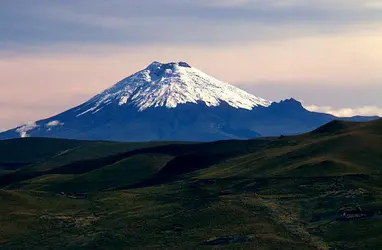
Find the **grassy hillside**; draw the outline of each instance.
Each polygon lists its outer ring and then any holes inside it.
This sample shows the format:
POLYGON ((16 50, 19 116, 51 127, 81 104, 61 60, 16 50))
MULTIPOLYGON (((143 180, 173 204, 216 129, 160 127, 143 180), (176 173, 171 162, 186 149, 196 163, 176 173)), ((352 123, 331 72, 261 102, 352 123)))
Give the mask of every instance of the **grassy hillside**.
POLYGON ((21 139, 0 140, 0 167, 8 167, 10 170, 19 169, 32 164, 37 165, 34 169, 44 170, 81 160, 98 158, 125 152, 131 150, 168 144, 170 142, 149 142, 127 143, 118 142, 96 141, 85 141, 61 139, 39 138, 19 138, 21 139))
POLYGON ((40 162, 55 156, 85 145, 89 143, 85 141, 65 140, 56 139, 38 138, 22 138, 24 139, 1 140, 0 143, 0 168, 5 168, 11 170, 16 169, 38 162, 40 162))
POLYGON ((43 147, 41 151, 29 141, 35 153, 28 156, 34 163, 21 169, 0 173, 0 243, 4 249, 168 249, 279 249, 382 249, 382 120, 363 123, 334 121, 310 133, 297 136, 238 141, 226 141, 198 144, 175 144, 171 143, 129 144, 105 142, 72 142, 72 151, 57 155, 65 146, 58 146, 54 153, 43 147), (375 214, 372 218, 349 221, 336 221, 337 213, 344 209, 354 209, 358 206, 375 214), (86 199, 72 199, 59 192, 87 192, 90 196, 86 199))

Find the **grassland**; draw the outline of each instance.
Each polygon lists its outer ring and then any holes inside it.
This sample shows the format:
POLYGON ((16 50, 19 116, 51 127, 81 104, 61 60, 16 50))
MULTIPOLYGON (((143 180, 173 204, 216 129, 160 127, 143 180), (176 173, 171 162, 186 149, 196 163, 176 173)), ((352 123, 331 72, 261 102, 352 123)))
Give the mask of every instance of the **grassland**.
POLYGON ((139 143, 89 142, 43 139, 12 140, 12 147, 0 143, 0 161, 10 163, 24 163, 13 169, 0 172, 0 249, 270 249, 382 249, 382 220, 378 213, 382 211, 382 120, 364 123, 332 122, 310 133, 298 136, 260 139, 243 141, 223 141, 210 143, 184 144, 165 142, 139 143), (335 221, 338 210, 357 207, 376 212, 373 218, 351 221, 335 221), (85 192, 89 194, 88 199, 71 199, 60 192, 85 192))

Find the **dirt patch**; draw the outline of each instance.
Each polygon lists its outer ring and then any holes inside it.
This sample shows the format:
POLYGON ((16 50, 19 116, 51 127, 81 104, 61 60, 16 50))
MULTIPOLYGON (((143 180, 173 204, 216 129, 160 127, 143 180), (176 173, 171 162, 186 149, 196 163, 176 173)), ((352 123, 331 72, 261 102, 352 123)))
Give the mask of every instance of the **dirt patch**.
POLYGON ((94 216, 86 216, 88 217, 76 218, 75 221, 75 226, 78 227, 85 227, 90 225, 99 220, 99 218, 94 216))
POLYGON ((11 212, 10 215, 25 216, 36 216, 37 214, 38 213, 26 212, 19 211, 21 212, 11 212))
POLYGON ((224 245, 231 244, 244 243, 249 242, 254 240, 256 238, 253 236, 227 236, 223 237, 215 237, 211 238, 201 244, 203 245, 207 245, 211 246, 216 245, 224 245))
POLYGON ((91 216, 86 216, 82 217, 78 216, 72 216, 62 215, 56 216, 44 215, 40 217, 40 219, 49 220, 65 224, 68 226, 72 226, 80 228, 80 227, 84 227, 89 226, 93 223, 99 220, 99 217, 91 216))

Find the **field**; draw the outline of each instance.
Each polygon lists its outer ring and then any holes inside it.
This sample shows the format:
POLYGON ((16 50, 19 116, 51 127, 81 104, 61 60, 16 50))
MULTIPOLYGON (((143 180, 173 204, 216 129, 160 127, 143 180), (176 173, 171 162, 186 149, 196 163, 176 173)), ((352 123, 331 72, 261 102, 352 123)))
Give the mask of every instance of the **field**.
POLYGON ((310 133, 294 136, 237 141, 225 141, 191 144, 167 142, 129 143, 79 141, 34 138, 0 141, 0 249, 276 249, 382 249, 382 242, 382 119, 372 122, 360 123, 334 121, 310 133), (344 221, 336 220, 339 210, 355 210, 358 206, 364 211, 373 211, 373 217, 344 221), (74 194, 86 193, 89 197, 82 199, 74 194))

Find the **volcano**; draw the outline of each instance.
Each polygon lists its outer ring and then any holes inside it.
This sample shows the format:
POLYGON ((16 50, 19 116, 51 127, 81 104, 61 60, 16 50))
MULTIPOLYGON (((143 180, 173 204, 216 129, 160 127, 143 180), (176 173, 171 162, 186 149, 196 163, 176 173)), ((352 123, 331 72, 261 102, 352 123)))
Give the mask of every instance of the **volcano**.
POLYGON ((310 131, 337 118, 332 115, 312 112, 304 109, 300 102, 294 99, 285 100, 278 103, 269 101, 246 92, 234 86, 216 79, 184 62, 175 62, 165 63, 153 62, 144 69, 120 81, 113 86, 80 105, 50 118, 23 125, 0 134, 0 139, 6 139, 22 137, 43 137, 94 140, 133 141, 151 141, 158 140, 181 141, 210 141, 228 139, 244 139, 265 136, 291 135, 310 131))

